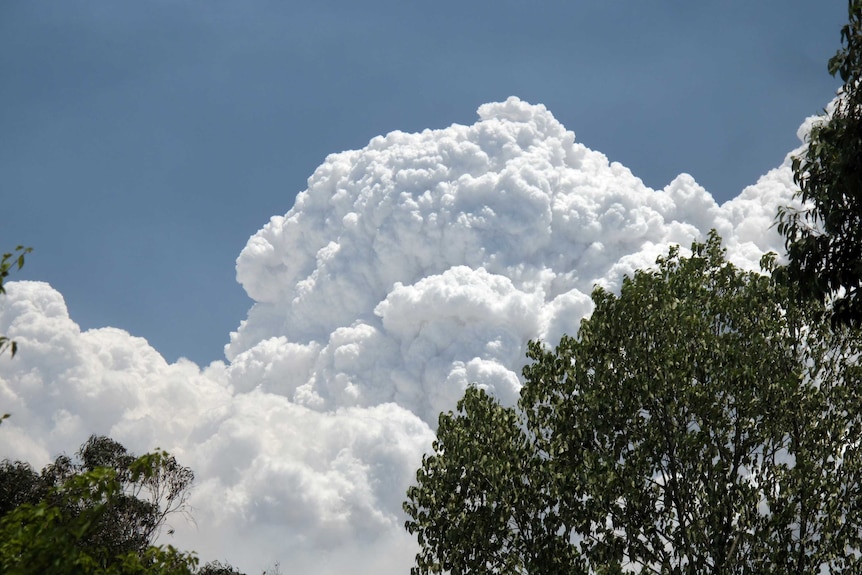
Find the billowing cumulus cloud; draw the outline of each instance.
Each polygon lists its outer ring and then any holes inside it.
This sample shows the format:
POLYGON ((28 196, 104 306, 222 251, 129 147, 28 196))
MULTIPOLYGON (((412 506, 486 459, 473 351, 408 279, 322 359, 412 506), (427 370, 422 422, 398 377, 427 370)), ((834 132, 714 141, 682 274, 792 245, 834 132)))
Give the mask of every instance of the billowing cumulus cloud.
POLYGON ((781 241, 771 226, 777 206, 791 201, 792 177, 787 161, 721 207, 689 175, 682 174, 660 191, 649 188, 623 166, 584 146, 544 108, 513 99, 481 106, 476 124, 410 134, 397 132, 372 139, 364 149, 329 155, 286 215, 276 216, 251 238, 237 260, 237 278, 255 303, 225 348, 227 361, 202 368, 184 360, 169 364, 143 340, 113 327, 82 332, 69 316, 62 296, 45 283, 12 282, 0 308, 0 331, 18 340, 21 350, 14 360, 0 360, 0 408, 15 415, 0 427, 3 455, 41 465, 61 451, 71 452, 91 433, 108 434, 139 453, 157 446, 168 449, 198 474, 192 500, 197 526, 176 520, 174 544, 199 550, 205 559, 227 558, 252 574, 279 560, 285 573, 404 573, 416 545, 403 531, 402 500, 423 452, 430 448, 438 412, 451 409, 468 384, 477 383, 510 404, 516 400, 527 340, 537 337, 553 343, 591 311, 590 293, 596 284, 615 290, 624 275, 649 265, 674 242, 686 246, 713 227, 723 235, 732 261, 754 269, 764 251, 781 251, 781 241))

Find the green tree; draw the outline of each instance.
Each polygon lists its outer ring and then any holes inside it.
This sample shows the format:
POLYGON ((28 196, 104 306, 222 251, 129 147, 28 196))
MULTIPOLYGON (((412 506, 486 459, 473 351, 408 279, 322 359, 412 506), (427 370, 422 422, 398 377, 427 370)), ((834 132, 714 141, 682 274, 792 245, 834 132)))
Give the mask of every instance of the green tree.
MULTIPOLYGON (((155 540, 170 514, 185 512, 187 496, 194 476, 191 470, 178 464, 175 458, 164 452, 155 452, 140 458, 130 454, 121 444, 107 437, 92 436, 82 446, 75 461, 62 455, 37 474, 27 463, 4 460, 0 465, 0 517, 8 535, 15 524, 23 524, 29 526, 16 533, 16 545, 30 545, 28 553, 42 554, 41 545, 51 545, 52 538, 63 536, 64 545, 72 545, 82 558, 96 558, 99 568, 121 560, 127 563, 132 555, 144 561, 153 554, 168 553, 170 549, 153 550, 155 540)), ((57 550, 65 558, 72 548, 57 550)), ((12 550, 22 557, 28 556, 15 546, 12 550)))
MULTIPOLYGON (((153 544, 169 515, 186 512, 186 500, 195 475, 191 470, 178 464, 174 457, 164 453, 150 456, 152 468, 143 473, 137 471, 138 459, 117 442, 104 436, 91 436, 78 451, 76 461, 62 455, 38 474, 26 463, 5 461, 0 464, 0 517, 25 504, 36 505, 42 502, 53 507, 65 507, 63 518, 91 512, 85 502, 69 500, 63 496, 63 486, 79 476, 109 470, 120 487, 108 506, 101 508, 98 521, 90 526, 86 536, 80 539, 79 544, 116 556, 131 552, 141 554, 153 544)), ((98 500, 89 500, 90 507, 101 505, 98 500)))
POLYGON ((712 233, 706 243, 693 245, 688 259, 673 248, 654 270, 639 271, 624 280, 619 297, 597 288, 593 315, 582 322, 577 337, 564 337, 554 351, 531 341, 519 407, 506 409, 479 389, 468 389, 456 412, 442 414, 432 454, 425 456, 405 505, 408 531, 418 536, 420 550, 412 573, 661 573, 674 574, 819 573, 858 573, 862 565, 862 372, 852 359, 860 353, 860 342, 851 330, 830 330, 823 305, 798 305, 786 286, 766 275, 741 271, 726 261, 718 236, 712 233))
POLYGON ((842 49, 829 61, 828 70, 831 75, 839 75, 843 83, 833 110, 814 125, 808 137, 806 151, 792 160, 794 179, 799 188, 795 196, 803 201, 802 208, 785 207, 779 210, 777 222, 779 231, 784 237, 789 262, 786 269, 788 278, 798 284, 801 296, 824 300, 834 298, 833 321, 837 324, 859 324, 862 320, 862 83, 862 0, 850 0, 848 4, 849 22, 841 29, 842 49))
POLYGON ((5 460, 0 463, 0 573, 47 573, 150 574, 243 575, 227 563, 211 562, 194 571, 197 561, 193 554, 182 553, 170 546, 156 546, 156 540, 171 514, 187 514, 187 498, 194 476, 190 468, 181 466, 174 457, 161 450, 139 457, 129 453, 121 444, 107 437, 93 435, 81 446, 74 459, 63 455, 37 473, 28 463, 5 460))
MULTIPOLYGON (((119 549, 106 542, 105 525, 117 526, 112 518, 126 506, 126 483, 145 484, 160 476, 168 455, 157 451, 135 459, 120 473, 109 467, 98 467, 72 475, 59 486, 51 490, 49 497, 36 503, 22 503, 0 519, 0 572, 11 575, 45 574, 68 575, 191 575, 198 563, 193 555, 180 552, 170 546, 149 545, 138 549, 119 549)), ((137 521, 131 521, 133 528, 137 526, 137 521)), ((116 534, 121 540, 126 535, 116 534)))
POLYGON ((417 474, 418 485, 410 488, 404 509, 412 519, 405 524, 409 532, 417 534, 420 547, 412 573, 575 573, 583 571, 578 553, 568 542, 572 529, 563 520, 555 503, 550 470, 532 438, 524 430, 520 412, 503 407, 481 389, 470 387, 458 405, 458 414, 441 414, 433 455, 424 457, 422 467, 417 474))
POLYGON ((0 518, 24 503, 35 503, 46 497, 48 493, 47 482, 43 481, 41 476, 33 470, 29 464, 19 461, 13 462, 6 460, 0 462, 0 518))
POLYGON ((197 575, 243 575, 243 573, 237 570, 230 564, 217 561, 213 561, 206 564, 197 571, 197 575))

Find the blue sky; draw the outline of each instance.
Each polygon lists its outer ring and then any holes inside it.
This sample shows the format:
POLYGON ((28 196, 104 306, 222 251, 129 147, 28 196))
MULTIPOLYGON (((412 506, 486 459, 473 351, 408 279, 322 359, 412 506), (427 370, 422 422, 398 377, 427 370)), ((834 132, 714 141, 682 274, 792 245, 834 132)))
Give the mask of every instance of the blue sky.
POLYGON ((474 123, 478 105, 516 95, 531 103, 542 103, 586 145, 627 166, 649 186, 661 188, 680 172, 688 172, 722 203, 778 163, 796 143, 796 129, 805 116, 821 111, 838 85, 825 71, 827 59, 836 51, 847 8, 843 0, 779 0, 706 2, 629 0, 614 2, 361 2, 167 1, 127 2, 4 1, 0 9, 0 189, 4 218, 0 231, 0 248, 22 243, 36 248, 19 278, 48 281, 65 296, 72 317, 84 328, 112 325, 144 337, 170 361, 184 355, 202 364, 222 357, 222 348, 252 303, 235 281, 234 261, 249 237, 276 214, 284 214, 327 154, 364 146, 374 135, 474 123))

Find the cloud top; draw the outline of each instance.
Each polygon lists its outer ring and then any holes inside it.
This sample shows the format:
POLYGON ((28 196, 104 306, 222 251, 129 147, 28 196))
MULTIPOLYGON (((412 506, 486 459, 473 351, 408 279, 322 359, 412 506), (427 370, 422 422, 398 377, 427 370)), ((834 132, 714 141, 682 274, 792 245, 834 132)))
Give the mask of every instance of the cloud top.
POLYGON ((433 425, 439 411, 449 408, 466 383, 458 374, 470 362, 489 361, 508 371, 499 393, 513 398, 527 338, 558 339, 562 333, 577 331, 578 320, 591 309, 588 295, 596 284, 614 288, 624 274, 649 264, 672 243, 686 245, 715 227, 726 237, 734 259, 754 267, 763 252, 780 248, 776 235, 768 230, 777 202, 788 197, 784 172, 766 177, 779 180, 774 187, 765 185, 721 207, 689 175, 681 175, 661 191, 649 189, 627 169, 579 143, 545 107, 510 98, 506 102, 481 105, 478 123, 412 134, 396 132, 372 139, 366 148, 330 155, 311 177, 288 214, 275 217, 249 241, 237 260, 237 278, 256 303, 225 349, 234 366, 262 356, 261 345, 300 366, 283 390, 291 400, 315 409, 396 402, 433 425))

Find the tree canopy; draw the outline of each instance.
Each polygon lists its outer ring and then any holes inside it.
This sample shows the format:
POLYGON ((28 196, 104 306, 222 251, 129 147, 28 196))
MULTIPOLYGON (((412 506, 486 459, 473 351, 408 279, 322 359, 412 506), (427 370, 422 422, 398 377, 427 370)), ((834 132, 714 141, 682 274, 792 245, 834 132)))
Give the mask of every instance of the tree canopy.
POLYGON ((137 458, 117 442, 104 436, 91 436, 79 450, 75 460, 62 455, 38 474, 26 463, 6 460, 0 463, 0 572, 23 575, 48 573, 57 574, 141 575, 240 574, 228 564, 210 563, 197 571, 197 557, 168 546, 155 545, 157 537, 171 515, 186 513, 186 499, 195 474, 164 451, 156 451, 137 458))
POLYGON ((519 406, 505 408, 479 388, 469 388, 455 411, 441 415, 433 453, 425 456, 404 506, 409 518, 405 527, 419 538, 420 550, 412 573, 726 573, 856 573, 862 565, 862 430, 860 369, 849 359, 858 355, 860 342, 851 330, 830 330, 824 305, 796 303, 788 287, 765 275, 739 270, 728 262, 714 232, 704 244, 693 244, 691 257, 683 257, 675 247, 651 269, 625 279, 618 296, 596 288, 593 316, 582 321, 577 337, 564 337, 554 351, 531 341, 519 406))
MULTIPOLYGON (((6 507, 10 498, 15 505, 0 518, 0 572, 24 575, 42 573, 119 575, 134 574, 191 575, 197 563, 193 555, 179 552, 172 547, 155 546, 152 541, 154 529, 165 515, 152 502, 137 498, 139 488, 161 482, 172 458, 161 451, 126 460, 125 450, 114 450, 114 454, 124 459, 113 458, 110 466, 85 463, 73 471, 68 458, 61 458, 40 476, 28 475, 25 465, 4 464, 3 482, 6 507), (9 481, 13 476, 24 480, 18 493, 9 481), (25 501, 43 495, 35 502, 25 501)), ((106 452, 96 453, 108 443, 92 437, 81 453, 101 457, 106 452)))
POLYGON ((829 74, 840 76, 843 84, 833 108, 811 128, 804 154, 793 159, 794 179, 799 188, 795 196, 803 202, 802 208, 784 207, 778 213, 778 229, 785 239, 789 262, 787 268, 788 278, 799 286, 801 296, 824 300, 834 297, 833 320, 839 324, 859 324, 862 320, 862 84, 862 0, 849 0, 848 5, 849 21, 841 30, 842 47, 828 63, 829 74))

